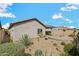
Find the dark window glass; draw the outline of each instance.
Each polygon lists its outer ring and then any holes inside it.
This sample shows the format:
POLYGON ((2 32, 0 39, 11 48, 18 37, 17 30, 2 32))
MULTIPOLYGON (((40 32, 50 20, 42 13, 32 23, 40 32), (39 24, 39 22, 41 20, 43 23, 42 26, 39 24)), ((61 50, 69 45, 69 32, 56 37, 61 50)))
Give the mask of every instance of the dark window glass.
POLYGON ((38 29, 38 34, 42 33, 42 29, 38 29))

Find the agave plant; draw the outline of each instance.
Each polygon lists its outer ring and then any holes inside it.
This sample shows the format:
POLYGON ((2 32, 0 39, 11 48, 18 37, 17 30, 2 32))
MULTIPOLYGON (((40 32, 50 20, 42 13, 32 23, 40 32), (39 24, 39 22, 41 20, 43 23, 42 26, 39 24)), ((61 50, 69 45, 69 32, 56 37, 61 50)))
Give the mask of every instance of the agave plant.
POLYGON ((22 44, 26 47, 31 43, 29 37, 28 39, 28 35, 26 34, 24 35, 23 35, 21 40, 22 44))
POLYGON ((35 51, 35 56, 43 56, 43 54, 42 50, 38 49, 35 51))

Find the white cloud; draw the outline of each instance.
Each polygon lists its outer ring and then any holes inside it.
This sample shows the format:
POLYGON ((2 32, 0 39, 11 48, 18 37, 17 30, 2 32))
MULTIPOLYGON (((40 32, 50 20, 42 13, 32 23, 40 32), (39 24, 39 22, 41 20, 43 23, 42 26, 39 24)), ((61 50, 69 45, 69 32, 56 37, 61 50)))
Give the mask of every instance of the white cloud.
POLYGON ((68 28, 76 28, 73 26, 68 26, 68 28))
POLYGON ((73 5, 69 7, 70 9, 74 10, 79 9, 75 6, 73 5))
POLYGON ((64 17, 60 12, 59 14, 55 14, 51 17, 54 19, 62 19, 67 22, 70 23, 74 22, 73 21, 64 17))
POLYGON ((79 4, 66 4, 65 6, 60 8, 61 11, 68 11, 77 10, 79 8, 79 4))
POLYGON ((63 8, 60 8, 60 10, 65 11, 65 7, 61 7, 63 8))
POLYGON ((65 19, 66 22, 72 23, 73 22, 69 19, 65 19))
POLYGON ((6 17, 15 18, 15 15, 10 12, 7 12, 7 8, 10 8, 8 7, 14 5, 11 3, 0 3, 0 17, 6 17))
POLYGON ((79 3, 69 3, 65 5, 67 6, 74 5, 78 7, 79 5, 79 3))
POLYGON ((0 3, 0 7, 3 9, 9 8, 7 7, 14 5, 11 3, 0 3))
POLYGON ((3 25, 2 24, 2 28, 8 29, 10 25, 11 24, 7 23, 3 25))
POLYGON ((51 17, 54 19, 64 18, 63 17, 61 13, 57 14, 55 14, 51 17))
POLYGON ((0 17, 7 17, 16 18, 16 16, 11 13, 0 13, 0 17))

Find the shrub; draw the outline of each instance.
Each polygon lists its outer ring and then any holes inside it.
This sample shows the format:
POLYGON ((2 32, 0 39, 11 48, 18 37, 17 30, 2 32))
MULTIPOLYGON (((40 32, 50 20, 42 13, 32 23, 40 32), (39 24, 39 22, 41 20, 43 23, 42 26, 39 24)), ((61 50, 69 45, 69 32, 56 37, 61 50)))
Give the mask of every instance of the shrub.
POLYGON ((79 50, 75 47, 73 47, 68 53, 70 54, 68 55, 75 56, 79 56, 79 50))
POLYGON ((72 37, 75 35, 71 34, 67 36, 72 37))
POLYGON ((12 43, 3 43, 5 44, 1 44, 0 47, 0 56, 19 56, 24 55, 25 50, 23 45, 19 43, 14 43, 16 44, 12 43))
POLYGON ((67 30, 63 29, 63 33, 64 32, 67 30))
POLYGON ((43 54, 42 50, 38 49, 35 51, 35 56, 43 56, 43 54))
POLYGON ((61 42, 61 45, 65 45, 65 42, 61 42))
POLYGON ((79 47, 78 49, 79 45, 78 42, 79 44, 79 31, 78 34, 74 37, 74 41, 70 44, 69 44, 64 47, 65 55, 75 56, 79 56, 79 47))
POLYGON ((66 44, 64 47, 64 51, 66 52, 70 51, 71 48, 72 50, 73 45, 71 44, 66 44))
POLYGON ((52 45, 57 46, 57 44, 55 43, 52 45))
POLYGON ((48 38, 45 38, 45 40, 48 40, 48 38))
POLYGON ((56 48, 57 51, 60 49, 56 48))
POLYGON ((79 50, 72 44, 67 44, 66 46, 65 44, 64 50, 65 54, 63 55, 68 55, 75 56, 79 55, 79 50))
POLYGON ((21 41, 23 45, 27 47, 29 44, 30 46, 31 41, 30 43, 30 40, 26 34, 23 36, 22 37, 21 41))

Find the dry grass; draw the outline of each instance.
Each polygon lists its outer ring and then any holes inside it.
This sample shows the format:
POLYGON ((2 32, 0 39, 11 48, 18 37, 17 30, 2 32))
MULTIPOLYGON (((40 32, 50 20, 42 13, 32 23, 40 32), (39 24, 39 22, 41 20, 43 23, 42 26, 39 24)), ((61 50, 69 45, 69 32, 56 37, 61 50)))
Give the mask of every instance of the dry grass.
POLYGON ((64 32, 60 30, 53 30, 52 32, 52 36, 49 36, 49 38, 45 40, 45 37, 41 38, 40 37, 38 41, 38 38, 37 38, 30 40, 34 43, 32 45, 28 47, 25 51, 27 53, 31 53, 29 54, 34 55, 35 51, 38 49, 42 49, 43 50, 43 54, 47 56, 49 56, 54 55, 52 56, 56 55, 55 56, 62 54, 63 52, 64 45, 61 45, 61 42, 64 42, 65 44, 70 43, 73 39, 74 38, 67 36, 72 33, 74 32, 71 30, 66 31, 64 32))

